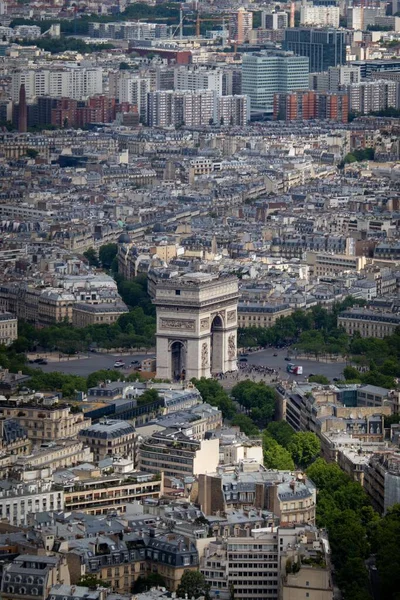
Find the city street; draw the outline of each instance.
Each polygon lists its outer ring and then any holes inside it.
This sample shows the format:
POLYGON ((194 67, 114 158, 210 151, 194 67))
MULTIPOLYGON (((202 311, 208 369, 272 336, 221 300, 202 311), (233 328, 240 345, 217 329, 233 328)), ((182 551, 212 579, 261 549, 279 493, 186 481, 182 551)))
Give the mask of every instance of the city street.
POLYGON ((260 366, 265 366, 277 369, 281 368, 281 377, 284 373, 284 378, 294 379, 298 381, 303 380, 311 374, 317 375, 323 375, 331 380, 334 378, 342 378, 343 369, 347 364, 343 362, 332 362, 334 363, 313 360, 295 359, 293 355, 289 353, 293 363, 303 366, 303 375, 299 376, 291 375, 286 373, 287 362, 284 358, 288 356, 288 349, 267 348, 267 349, 255 352, 250 352, 247 357, 247 363, 250 367, 251 365, 260 366), (276 357, 272 356, 277 353, 276 357))
MULTIPOLYGON (((330 379, 337 378, 342 378, 342 374, 345 363, 341 362, 327 363, 322 361, 298 359, 292 359, 293 363, 303 366, 303 375, 297 376, 288 374, 286 370, 287 362, 285 358, 288 354, 288 349, 267 348, 269 349, 248 353, 247 363, 241 363, 243 367, 247 365, 247 369, 241 370, 240 379, 252 375, 258 380, 260 376, 257 371, 251 372, 251 367, 265 366, 278 370, 277 376, 281 379, 293 379, 297 381, 303 381, 311 374, 317 374, 324 375, 330 379)), ((65 373, 78 375, 86 377, 92 372, 102 369, 114 369, 114 363, 120 358, 128 368, 131 361, 138 360, 154 356, 154 352, 146 353, 135 353, 127 355, 98 353, 73 357, 69 359, 58 360, 58 355, 51 357, 47 365, 36 366, 46 372, 59 371, 65 373)), ((125 372, 129 369, 121 369, 121 372, 125 372)), ((261 379, 272 379, 264 376, 261 379)), ((34 368, 35 364, 29 365, 34 368)))
MULTIPOLYGON (((73 357, 68 360, 49 360, 48 365, 40 365, 30 364, 29 366, 33 368, 37 367, 41 369, 45 372, 59 372, 87 377, 92 372, 102 369, 110 369, 114 370, 114 363, 118 360, 122 360, 128 368, 131 361, 140 360, 154 356, 151 352, 149 354, 141 353, 127 355, 113 354, 107 354, 95 353, 87 355, 85 354, 78 357, 80 358, 73 357)), ((131 369, 121 368, 120 371, 123 372, 131 371, 131 369)))

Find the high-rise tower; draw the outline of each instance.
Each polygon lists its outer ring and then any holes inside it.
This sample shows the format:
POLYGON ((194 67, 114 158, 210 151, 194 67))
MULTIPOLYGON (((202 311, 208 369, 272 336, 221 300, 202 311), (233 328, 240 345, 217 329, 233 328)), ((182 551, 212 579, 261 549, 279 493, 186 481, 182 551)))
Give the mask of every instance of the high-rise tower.
POLYGON ((18 120, 18 131, 21 133, 25 133, 27 130, 27 109, 26 98, 25 85, 21 84, 19 92, 18 120))

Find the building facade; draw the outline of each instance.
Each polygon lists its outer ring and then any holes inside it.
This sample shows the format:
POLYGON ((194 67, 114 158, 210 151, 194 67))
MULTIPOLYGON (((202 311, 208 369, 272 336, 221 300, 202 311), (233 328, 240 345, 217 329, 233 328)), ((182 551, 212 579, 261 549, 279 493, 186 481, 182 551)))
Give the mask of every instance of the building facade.
POLYGON ((204 376, 209 378, 211 373, 224 373, 228 371, 236 370, 237 340, 237 315, 238 281, 235 276, 220 277, 203 273, 195 273, 179 276, 166 280, 156 278, 154 303, 157 311, 157 378, 177 380, 197 378, 204 376))
POLYGON ((326 71, 331 66, 342 65, 346 63, 346 45, 345 32, 341 30, 332 28, 323 29, 303 28, 294 28, 285 30, 285 38, 283 44, 285 50, 293 52, 297 55, 309 58, 309 66, 310 72, 319 72, 326 71))
POLYGON ((94 424, 79 431, 79 439, 90 447, 96 461, 102 460, 109 456, 120 456, 133 457, 135 453, 135 429, 128 421, 107 420, 94 424))
POLYGON ((244 54, 242 66, 242 92, 250 97, 252 111, 273 112, 274 93, 287 92, 294 90, 307 90, 309 85, 308 81, 309 71, 309 59, 303 56, 295 56, 291 53, 285 52, 278 52, 274 53, 266 51, 265 52, 249 53, 244 54))
POLYGON ((83 413, 70 413, 70 406, 30 406, 23 404, 16 405, 10 402, 0 403, 0 416, 10 418, 16 421, 27 430, 29 439, 36 442, 55 441, 66 438, 76 438, 80 430, 90 424, 90 419, 85 418, 83 413))
POLYGON ((6 312, 2 312, 0 315, 0 344, 8 346, 17 339, 18 335, 18 323, 17 318, 10 313, 6 312))

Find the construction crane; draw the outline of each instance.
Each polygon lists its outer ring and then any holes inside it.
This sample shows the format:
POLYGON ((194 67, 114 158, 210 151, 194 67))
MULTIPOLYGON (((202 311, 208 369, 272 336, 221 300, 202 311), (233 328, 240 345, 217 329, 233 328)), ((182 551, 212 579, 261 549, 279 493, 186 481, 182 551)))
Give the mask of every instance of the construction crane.
POLYGON ((215 17, 205 18, 200 18, 200 14, 198 11, 196 21, 196 36, 199 37, 200 35, 200 26, 201 22, 206 22, 211 21, 209 22, 219 21, 217 22, 222 21, 222 28, 225 32, 225 20, 226 16, 215 17))

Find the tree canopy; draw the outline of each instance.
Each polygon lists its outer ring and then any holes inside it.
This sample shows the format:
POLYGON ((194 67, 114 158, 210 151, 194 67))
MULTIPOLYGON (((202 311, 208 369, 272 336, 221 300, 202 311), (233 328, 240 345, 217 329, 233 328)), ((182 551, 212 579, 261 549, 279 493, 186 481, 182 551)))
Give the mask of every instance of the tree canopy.
POLYGON ((282 446, 278 444, 265 430, 263 436, 263 446, 264 466, 271 469, 290 470, 290 471, 294 469, 294 463, 290 453, 282 446))
POLYGON ((203 378, 199 379, 192 379, 192 381, 201 394, 203 401, 208 403, 213 406, 215 406, 220 409, 224 418, 231 419, 235 416, 236 412, 235 406, 232 400, 220 384, 216 380, 203 378))
POLYGON ((245 380, 240 382, 233 387, 231 394, 236 401, 249 412, 252 420, 261 427, 264 427, 273 417, 275 413, 276 401, 276 393, 274 389, 268 386, 263 382, 256 383, 249 380, 245 380))
POLYGON ((177 596, 180 598, 193 598, 197 599, 198 597, 207 595, 209 586, 207 584, 203 574, 198 571, 190 570, 186 570, 183 575, 181 579, 180 583, 177 589, 177 596))
POLYGON ((375 521, 379 518, 370 507, 368 499, 360 484, 351 480, 348 475, 344 473, 336 463, 328 463, 319 457, 307 470, 307 474, 317 487, 317 525, 328 529, 333 562, 336 570, 338 583, 346 599, 356 598, 366 600, 371 599, 368 583, 368 576, 364 561, 370 553, 371 529, 375 521))

